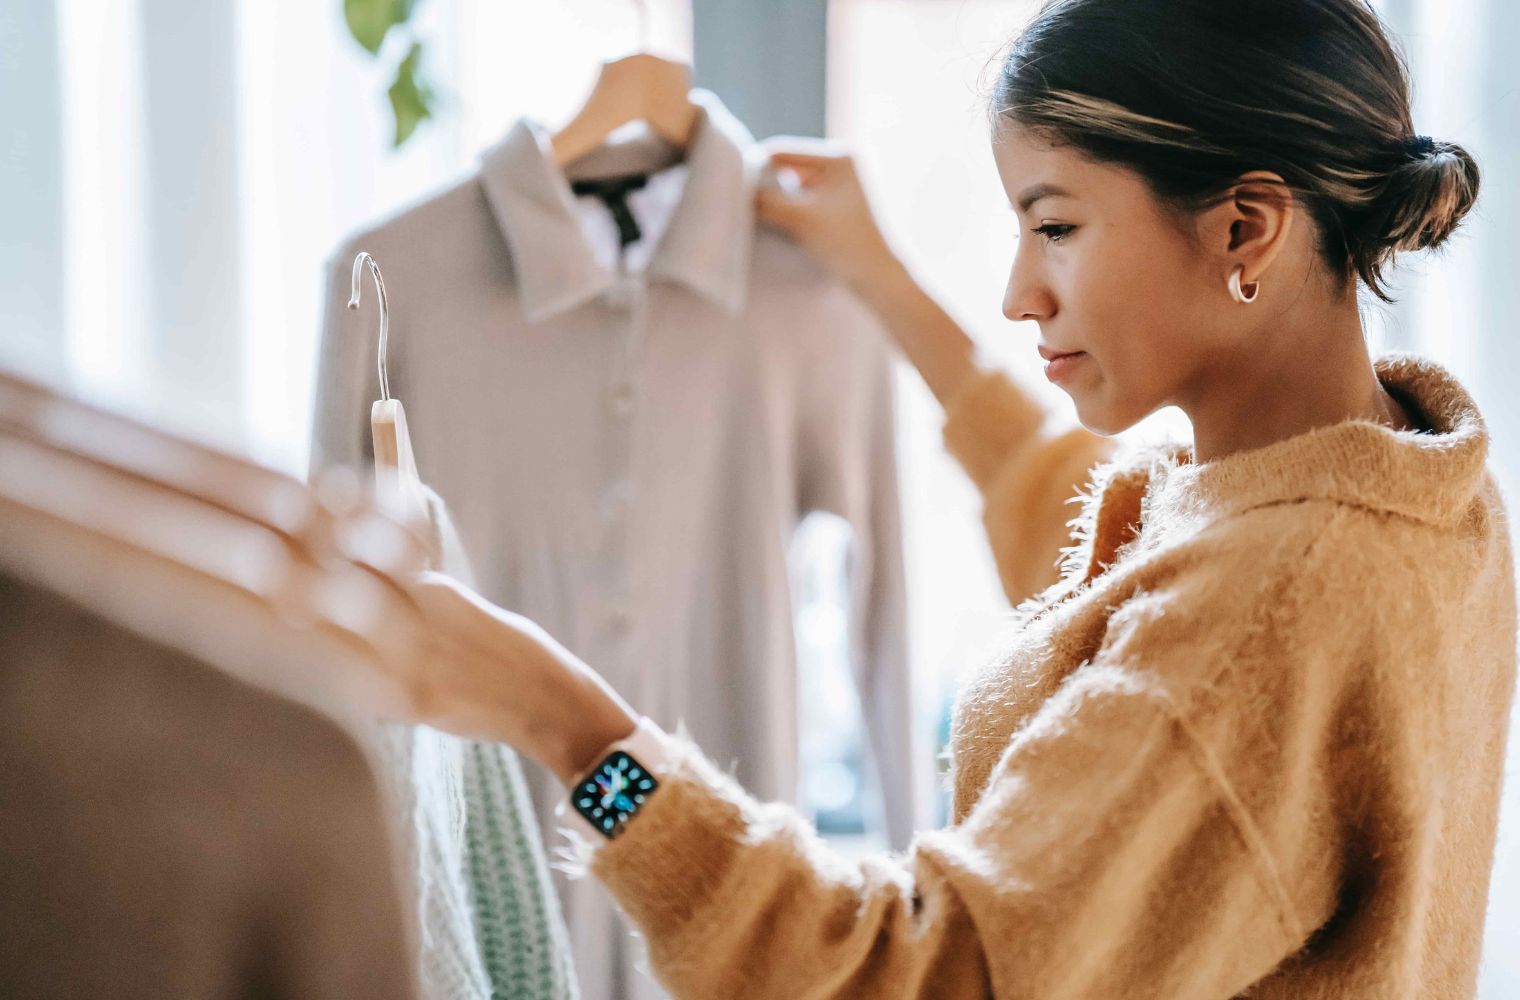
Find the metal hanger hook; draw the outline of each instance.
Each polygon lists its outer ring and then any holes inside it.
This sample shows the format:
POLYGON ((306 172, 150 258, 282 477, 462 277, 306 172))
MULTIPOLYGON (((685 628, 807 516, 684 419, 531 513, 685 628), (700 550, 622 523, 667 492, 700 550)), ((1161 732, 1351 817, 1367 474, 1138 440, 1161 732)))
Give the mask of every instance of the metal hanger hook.
POLYGON ((357 310, 360 304, 362 267, 367 264, 375 284, 379 301, 380 319, 380 328, 378 342, 377 363, 381 400, 390 400, 387 366, 388 332, 388 304, 384 281, 378 265, 369 253, 360 251, 354 260, 351 283, 351 297, 347 305, 350 310, 357 310))

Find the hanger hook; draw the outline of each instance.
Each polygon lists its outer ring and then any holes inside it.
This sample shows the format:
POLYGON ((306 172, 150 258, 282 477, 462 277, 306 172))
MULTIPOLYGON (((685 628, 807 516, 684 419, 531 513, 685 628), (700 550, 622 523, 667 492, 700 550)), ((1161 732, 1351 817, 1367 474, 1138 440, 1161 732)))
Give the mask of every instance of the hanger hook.
POLYGON ((350 310, 357 310, 360 304, 361 280, 363 266, 367 264, 374 280, 379 301, 380 327, 378 342, 377 362, 381 400, 390 400, 387 365, 388 331, 388 304, 384 282, 378 265, 369 253, 360 251, 354 260, 351 283, 351 297, 347 305, 350 310))

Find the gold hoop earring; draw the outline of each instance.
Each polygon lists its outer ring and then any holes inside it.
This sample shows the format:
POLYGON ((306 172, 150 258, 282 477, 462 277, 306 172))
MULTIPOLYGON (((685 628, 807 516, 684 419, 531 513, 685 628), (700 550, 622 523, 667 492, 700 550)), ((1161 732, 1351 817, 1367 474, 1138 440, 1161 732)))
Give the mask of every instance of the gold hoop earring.
POLYGON ((1249 295, 1245 294, 1242 287, 1242 279, 1245 265, 1238 265, 1230 275, 1228 286, 1232 296, 1237 302, 1248 304, 1256 300, 1261 286, 1259 281, 1250 283, 1251 291, 1249 295))

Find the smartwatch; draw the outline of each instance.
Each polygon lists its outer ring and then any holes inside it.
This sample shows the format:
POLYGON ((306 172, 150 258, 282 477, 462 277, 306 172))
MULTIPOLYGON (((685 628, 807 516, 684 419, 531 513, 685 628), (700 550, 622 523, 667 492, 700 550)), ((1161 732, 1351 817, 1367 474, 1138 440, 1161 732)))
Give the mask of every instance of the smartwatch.
POLYGON ((583 833, 594 833, 604 840, 616 839, 639 813, 660 787, 659 775, 669 759, 664 734, 647 717, 642 717, 633 733, 609 746, 595 765, 581 776, 570 789, 568 799, 555 811, 563 817, 567 801, 572 825, 583 833))

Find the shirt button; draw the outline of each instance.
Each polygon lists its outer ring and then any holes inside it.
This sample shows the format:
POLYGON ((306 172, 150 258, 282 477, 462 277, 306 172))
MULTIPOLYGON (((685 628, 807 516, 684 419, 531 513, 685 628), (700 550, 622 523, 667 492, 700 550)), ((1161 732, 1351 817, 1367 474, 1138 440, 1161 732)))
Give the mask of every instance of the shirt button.
POLYGON ((625 420, 630 417, 633 411, 634 402, 632 386, 623 382, 608 395, 608 407, 611 414, 618 419, 625 420))

